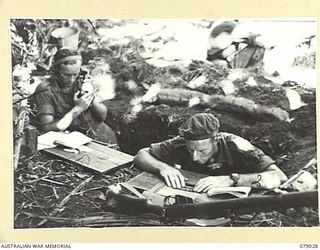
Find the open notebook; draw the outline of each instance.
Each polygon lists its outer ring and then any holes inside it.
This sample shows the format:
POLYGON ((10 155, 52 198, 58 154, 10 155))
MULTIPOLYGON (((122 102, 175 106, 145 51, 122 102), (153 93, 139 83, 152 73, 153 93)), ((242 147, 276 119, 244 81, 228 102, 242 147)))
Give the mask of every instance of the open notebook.
POLYGON ((88 143, 92 141, 93 140, 80 132, 76 131, 69 133, 51 131, 46 133, 39 136, 38 137, 38 150, 42 150, 47 148, 51 148, 55 147, 59 145, 64 147, 76 149, 83 145, 88 143))
MULTIPOLYGON (((214 196, 218 197, 231 198, 237 198, 248 197, 251 190, 251 187, 240 186, 238 187, 218 187, 214 188, 207 192, 208 197, 214 197, 214 196)), ((193 191, 194 185, 194 184, 187 183, 187 186, 183 188, 179 189, 175 189, 167 186, 163 183, 161 183, 152 190, 159 195, 168 196, 181 195, 195 199, 199 196, 198 192, 193 191)))

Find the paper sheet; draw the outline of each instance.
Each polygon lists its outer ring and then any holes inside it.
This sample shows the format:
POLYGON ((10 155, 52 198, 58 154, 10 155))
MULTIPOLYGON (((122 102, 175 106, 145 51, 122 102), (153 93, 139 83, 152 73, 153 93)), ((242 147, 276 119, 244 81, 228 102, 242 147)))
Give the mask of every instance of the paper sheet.
POLYGON ((57 146, 53 143, 56 141, 60 141, 64 143, 66 145, 71 148, 78 148, 83 145, 88 143, 93 140, 80 132, 76 131, 69 133, 50 131, 46 133, 39 136, 38 137, 38 144, 37 149, 39 150, 43 150, 43 149, 56 147, 57 146))

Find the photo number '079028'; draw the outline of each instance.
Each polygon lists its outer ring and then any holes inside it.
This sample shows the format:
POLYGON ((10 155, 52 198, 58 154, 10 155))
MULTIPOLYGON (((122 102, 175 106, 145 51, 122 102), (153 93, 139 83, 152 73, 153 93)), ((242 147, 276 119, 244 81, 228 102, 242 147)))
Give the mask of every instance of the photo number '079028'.
POLYGON ((301 244, 298 246, 302 249, 318 249, 318 244, 301 244))

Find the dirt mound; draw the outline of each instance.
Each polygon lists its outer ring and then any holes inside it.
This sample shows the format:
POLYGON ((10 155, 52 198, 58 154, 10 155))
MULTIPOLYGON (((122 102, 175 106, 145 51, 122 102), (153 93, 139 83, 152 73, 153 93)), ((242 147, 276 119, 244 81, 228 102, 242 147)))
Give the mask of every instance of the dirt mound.
MULTIPOLYGON (((118 89, 117 99, 104 102, 109 108, 110 115, 107 123, 117 131, 121 149, 134 155, 140 148, 147 147, 150 143, 160 141, 177 135, 178 129, 182 122, 192 115, 199 112, 211 112, 221 119, 221 131, 231 132, 245 137, 276 160, 279 165, 287 174, 291 175, 315 156, 316 152, 315 90, 309 89, 304 89, 293 83, 286 83, 282 85, 276 84, 264 77, 258 68, 256 69, 242 70, 241 76, 233 81, 235 88, 234 97, 242 97, 271 109, 277 107, 288 112, 289 120, 282 121, 276 120, 262 121, 251 114, 234 111, 216 106, 209 108, 198 105, 190 106, 188 102, 171 102, 163 103, 157 102, 151 103, 142 103, 141 111, 133 114, 131 108, 130 101, 138 95, 142 96, 147 90, 140 93, 123 94, 127 89, 123 87, 118 89), (300 93, 304 105, 295 110, 290 110, 290 104, 285 91, 290 87, 300 93), (250 77, 255 77, 256 86, 248 86, 247 82, 250 77)), ((224 69, 218 75, 219 69, 213 70, 208 72, 215 72, 216 81, 204 84, 198 89, 207 94, 223 94, 223 90, 219 85, 219 81, 231 74, 224 69)), ((188 89, 185 78, 193 70, 188 69, 180 70, 169 67, 163 70, 165 75, 179 72, 173 76, 180 79, 175 82, 175 86, 170 86, 170 88, 178 87, 188 89)), ((150 72, 140 70, 141 79, 150 79, 150 72)), ((207 65, 202 64, 200 72, 208 75, 207 65)), ((164 88, 168 88, 170 82, 162 80, 164 88)), ((144 84, 151 84, 147 81, 141 80, 138 85, 144 84)))

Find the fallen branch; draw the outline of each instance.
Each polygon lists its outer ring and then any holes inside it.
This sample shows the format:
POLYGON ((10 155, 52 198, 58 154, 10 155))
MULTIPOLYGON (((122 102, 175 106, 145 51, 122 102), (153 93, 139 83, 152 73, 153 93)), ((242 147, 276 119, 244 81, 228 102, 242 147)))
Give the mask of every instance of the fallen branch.
POLYGON ((63 223, 67 222, 71 223, 84 224, 96 222, 100 221, 104 221, 111 220, 109 221, 115 220, 115 219, 119 221, 119 219, 114 216, 110 215, 102 216, 96 216, 80 218, 73 218, 63 217, 47 216, 43 216, 27 212, 23 212, 23 214, 28 216, 29 217, 30 217, 53 221, 59 223, 63 223))
POLYGON ((105 186, 100 186, 98 187, 92 188, 85 190, 82 191, 77 193, 77 195, 81 195, 87 192, 94 191, 95 190, 99 190, 105 188, 105 186))
POLYGON ((38 181, 43 180, 50 176, 51 172, 50 168, 48 172, 47 174, 48 175, 46 175, 42 177, 37 178, 37 179, 27 181, 20 183, 24 185, 33 183, 38 181))
POLYGON ((15 187, 15 190, 19 191, 21 195, 28 199, 29 201, 34 202, 34 200, 27 195, 20 189, 17 187, 15 187))
POLYGON ((90 19, 87 19, 87 20, 91 26, 93 30, 96 35, 100 35, 99 34, 96 29, 95 25, 93 23, 90 19))
POLYGON ((66 186, 66 184, 52 180, 51 179, 43 178, 42 181, 44 181, 55 184, 60 185, 66 186))
MULTIPOLYGON (((93 175, 82 182, 67 195, 59 204, 49 215, 49 217, 52 216, 56 215, 65 204, 70 200, 72 196, 76 195, 83 187, 93 179, 93 175)), ((45 224, 48 220, 47 219, 43 219, 42 221, 37 224, 37 226, 41 226, 45 224)))
POLYGON ((23 136, 22 138, 24 128, 25 126, 25 119, 27 115, 27 111, 25 107, 22 107, 21 114, 20 112, 18 120, 17 124, 17 127, 15 131, 16 141, 15 139, 14 146, 14 169, 16 170, 18 166, 19 159, 21 147, 23 136))
POLYGON ((104 223, 110 226, 122 226, 130 224, 144 224, 148 225, 153 224, 159 225, 162 223, 158 221, 160 220, 154 220, 146 219, 124 215, 125 216, 120 216, 110 212, 108 215, 96 216, 87 217, 79 218, 57 217, 51 216, 42 216, 35 214, 27 212, 20 213, 32 218, 37 218, 57 223, 61 223, 65 224, 67 223, 84 226, 92 226, 90 227, 98 226, 104 223), (134 223, 132 222, 137 221, 134 223))

